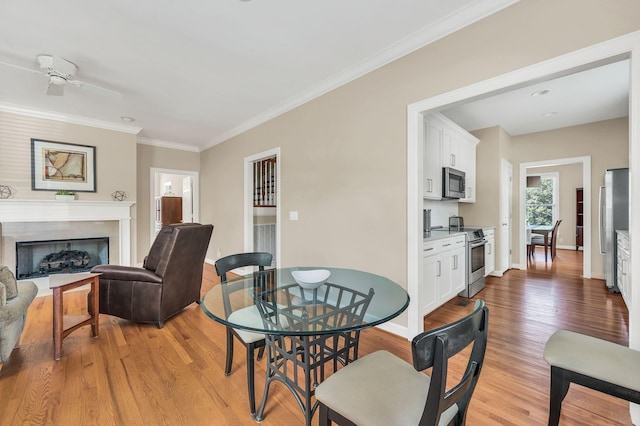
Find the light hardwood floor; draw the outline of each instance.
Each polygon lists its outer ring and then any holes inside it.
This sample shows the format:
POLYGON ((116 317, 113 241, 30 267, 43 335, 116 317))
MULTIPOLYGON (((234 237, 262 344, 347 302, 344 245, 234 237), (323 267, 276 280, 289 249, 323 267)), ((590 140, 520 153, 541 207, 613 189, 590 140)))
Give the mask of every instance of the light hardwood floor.
MULTIPOLYGON (((255 425, 248 412, 244 351, 237 347, 232 376, 224 377, 224 327, 208 318, 196 303, 166 322, 162 331, 152 325, 136 324, 105 315, 101 316, 100 338, 90 338, 90 326, 77 330, 64 340, 62 360, 53 361, 52 320, 52 298, 38 297, 30 308, 20 347, 5 365, 0 378, 0 425, 30 424, 67 425, 255 425)), ((545 265, 543 253, 539 253, 529 272, 511 270, 502 278, 489 277, 487 288, 477 295, 489 306, 489 339, 485 362, 468 414, 468 425, 543 425, 547 423, 549 384, 549 368, 542 357, 545 342, 556 329, 565 328, 624 344, 628 343, 628 315, 620 295, 607 293, 602 281, 580 278, 582 252, 559 250, 556 260, 545 265)), ((561 425, 631 425, 628 403, 573 384, 563 404, 561 425)), ((290 392, 278 383, 271 388, 263 425, 286 425, 303 424, 302 414, 290 392)), ((362 332, 360 355, 384 348, 410 361, 410 342, 376 329, 362 332)), ((456 319, 470 311, 474 301, 457 297, 425 318, 425 328, 432 328, 456 319)), ((86 308, 85 291, 64 295, 68 312, 86 308)), ((206 265, 203 286, 204 292, 217 281, 213 267, 206 265)), ((262 361, 258 362, 256 377, 257 397, 261 397, 265 373, 262 361)), ((453 363, 452 374, 461 374, 462 362, 453 363)))

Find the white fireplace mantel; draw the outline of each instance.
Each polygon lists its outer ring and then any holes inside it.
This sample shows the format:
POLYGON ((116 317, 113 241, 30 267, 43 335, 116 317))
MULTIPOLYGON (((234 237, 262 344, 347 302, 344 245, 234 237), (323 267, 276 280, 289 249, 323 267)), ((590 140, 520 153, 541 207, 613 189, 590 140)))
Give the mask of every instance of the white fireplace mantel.
POLYGON ((104 201, 83 201, 75 200, 71 201, 51 200, 28 200, 4 199, 0 202, 0 223, 19 222, 62 222, 85 221, 119 221, 119 265, 131 266, 131 207, 136 203, 132 202, 104 201))

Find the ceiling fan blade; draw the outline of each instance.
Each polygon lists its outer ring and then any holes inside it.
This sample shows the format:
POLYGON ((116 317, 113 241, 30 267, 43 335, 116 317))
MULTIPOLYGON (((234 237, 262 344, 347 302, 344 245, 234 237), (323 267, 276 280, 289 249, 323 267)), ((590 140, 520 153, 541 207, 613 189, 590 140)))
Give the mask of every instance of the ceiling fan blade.
POLYGON ((42 74, 41 70, 26 67, 19 65, 2 61, 0 61, 0 64, 6 66, 10 67, 24 71, 26 71, 37 74, 42 74))
POLYGON ((121 99, 123 95, 119 92, 102 86, 77 80, 68 80, 68 82, 74 86, 93 93, 103 96, 109 97, 113 99, 121 99))
POLYGON ((62 96, 64 93, 64 85, 60 85, 54 84, 50 82, 46 93, 48 95, 58 96, 62 96))

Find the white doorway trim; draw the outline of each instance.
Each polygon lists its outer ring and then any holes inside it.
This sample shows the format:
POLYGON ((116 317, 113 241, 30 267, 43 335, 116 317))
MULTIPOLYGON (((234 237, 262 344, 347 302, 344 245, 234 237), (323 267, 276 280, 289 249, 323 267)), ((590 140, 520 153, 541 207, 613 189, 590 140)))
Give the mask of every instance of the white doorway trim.
POLYGON ((558 166, 572 164, 582 164, 583 197, 584 205, 583 211, 584 215, 583 242, 583 278, 592 278, 591 270, 592 261, 591 256, 592 251, 591 246, 592 233, 591 210, 591 156, 584 156, 578 157, 555 159, 534 162, 520 163, 519 188, 519 230, 520 240, 518 261, 520 265, 519 269, 527 269, 526 252, 526 181, 527 169, 531 167, 554 166, 558 166))
POLYGON ((281 174, 281 158, 280 147, 265 151, 244 158, 244 251, 253 251, 253 162, 267 158, 276 157, 276 251, 277 267, 281 267, 282 262, 281 253, 281 183, 282 179, 281 174))
MULTIPOLYGON (((454 104, 481 97, 500 91, 525 86, 535 81, 541 81, 569 74, 576 71, 630 57, 631 80, 630 89, 630 165, 631 169, 630 188, 631 193, 635 193, 635 188, 640 188, 640 173, 633 173, 634 165, 640 170, 640 149, 634 149, 634 144, 640 143, 640 134, 637 111, 640 107, 640 32, 635 32, 502 75, 445 93, 408 105, 407 112, 407 289, 412 301, 408 309, 408 340, 423 330, 423 320, 420 316, 417 304, 418 286, 422 279, 421 259, 423 242, 422 233, 422 208, 423 198, 422 132, 423 115, 439 111, 454 104)), ((630 341, 632 347, 640 348, 640 293, 633 298, 633 308, 630 314, 630 341)), ((630 232, 632 241, 640 241, 640 229, 634 232, 633 223, 640 223, 640 208, 633 210, 634 201, 632 196, 630 200, 630 232)), ((632 274, 640 277, 640 249, 637 253, 632 250, 632 274)))
POLYGON ((511 162, 501 157, 500 190, 500 221, 498 222, 500 227, 500 277, 511 267, 512 259, 512 249, 513 219, 513 166, 511 162))
POLYGON ((150 192, 149 206, 150 232, 150 240, 149 244, 151 245, 155 239, 155 189, 155 182, 156 174, 166 174, 183 175, 192 177, 193 187, 193 222, 199 222, 199 171, 192 171, 162 168, 150 167, 150 192))

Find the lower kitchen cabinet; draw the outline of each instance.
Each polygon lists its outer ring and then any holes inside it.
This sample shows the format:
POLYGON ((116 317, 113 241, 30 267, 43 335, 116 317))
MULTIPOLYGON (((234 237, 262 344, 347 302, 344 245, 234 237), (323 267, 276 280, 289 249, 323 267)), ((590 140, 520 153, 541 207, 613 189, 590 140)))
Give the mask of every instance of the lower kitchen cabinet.
POLYGON ((485 277, 492 273, 495 269, 495 232, 494 228, 484 228, 483 231, 487 242, 485 246, 485 277))
POLYGON ((630 251, 630 241, 627 231, 617 231, 617 285, 628 309, 631 309, 631 299, 632 291, 631 286, 632 282, 630 279, 629 271, 630 251))
POLYGON ((466 248, 465 236, 461 235, 425 243, 423 250, 423 281, 419 293, 419 302, 421 315, 425 315, 450 300, 463 290, 466 284, 466 262, 465 258, 466 248))

